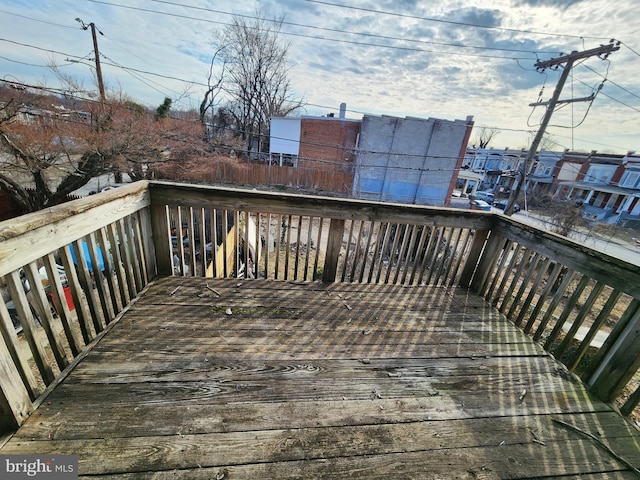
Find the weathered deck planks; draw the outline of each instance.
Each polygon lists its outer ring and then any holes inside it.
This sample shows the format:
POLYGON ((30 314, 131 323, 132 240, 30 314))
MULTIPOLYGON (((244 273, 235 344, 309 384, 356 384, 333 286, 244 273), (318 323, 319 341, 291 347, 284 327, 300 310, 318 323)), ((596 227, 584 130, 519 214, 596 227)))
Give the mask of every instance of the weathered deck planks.
POLYGON ((588 396, 583 386, 540 348, 477 297, 461 289, 383 285, 333 284, 170 278, 155 282, 0 451, 4 453, 72 453, 80 456, 80 474, 96 478, 275 478, 540 478, 636 478, 636 474, 589 439, 554 422, 554 417, 595 435, 630 463, 640 468, 640 434, 607 405, 588 396))

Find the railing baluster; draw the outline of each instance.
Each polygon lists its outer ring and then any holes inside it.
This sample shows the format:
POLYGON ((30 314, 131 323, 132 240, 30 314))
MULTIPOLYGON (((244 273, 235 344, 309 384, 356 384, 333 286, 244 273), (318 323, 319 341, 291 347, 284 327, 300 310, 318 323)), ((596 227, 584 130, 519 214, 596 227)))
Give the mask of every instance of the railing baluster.
MULTIPOLYGON (((531 280, 537 269, 539 263, 542 257, 543 256, 535 252, 526 273, 521 283, 513 302, 510 307, 506 315, 507 318, 512 319, 515 314, 517 307, 519 307, 521 301, 531 280)), ((526 305, 523 307, 526 308, 526 305)))
POLYGON ((565 363, 570 370, 575 371, 590 345, 592 341, 596 336, 598 332, 608 319, 610 314, 623 294, 619 291, 614 291, 609 295, 605 304, 592 324, 589 330, 576 350, 565 363))
MULTIPOLYGON (((507 240, 500 251, 498 260, 496 264, 495 272, 491 280, 487 281, 489 288, 482 296, 490 303, 492 302, 493 295, 501 277, 503 278, 507 276, 509 272, 508 268, 504 268, 505 263, 509 264, 513 257, 509 258, 509 254, 513 243, 507 240)), ((505 283, 501 282, 499 283, 502 285, 505 283)))
POLYGON ((299 261, 300 253, 301 238, 302 226, 302 216, 299 215, 297 224, 296 247, 295 253, 294 270, 294 276, 293 280, 296 281, 298 280, 299 261))
POLYGON ((371 221, 366 223, 368 223, 367 236, 364 248, 362 252, 362 260, 359 272, 357 276, 358 280, 356 280, 362 284, 364 277, 367 265, 370 264, 369 259, 369 252, 370 250, 375 228, 375 222, 371 221))
POLYGON ((392 246, 389 252, 389 260, 386 271, 385 276, 384 283, 387 284, 389 283, 390 275, 394 268, 394 264, 395 260, 398 256, 397 251, 400 238, 400 231, 406 226, 403 224, 394 224, 393 233, 393 237, 392 246))
POLYGON ((136 296, 138 291, 136 287, 136 278, 134 271, 133 262, 134 262, 131 250, 132 248, 131 235, 127 233, 126 224, 121 219, 117 223, 118 233, 124 264, 125 272, 127 276, 127 284, 130 297, 133 298, 136 296))
POLYGON ((291 248, 291 241, 292 219, 292 215, 287 215, 287 224, 286 237, 285 248, 284 271, 284 279, 286 280, 290 279, 289 268, 289 263, 291 248))
MULTIPOLYGON (((362 246, 362 242, 364 226, 364 221, 360 220, 358 227, 358 233, 355 245, 355 250, 353 255, 353 259, 349 279, 352 282, 356 281, 356 271, 360 258, 363 254, 362 246)), ((363 261, 363 263, 366 263, 366 255, 363 261)))
POLYGON ((69 361, 67 355, 56 330, 50 304, 47 299, 39 272, 33 262, 25 266, 24 270, 30 289, 29 293, 33 303, 32 307, 38 315, 39 322, 45 333, 48 341, 47 345, 53 355, 59 369, 61 371, 68 365, 69 361))
POLYGON ((324 218, 320 216, 319 220, 319 224, 317 234, 315 255, 314 260, 313 269, 313 273, 312 280, 319 280, 323 277, 318 273, 318 267, 320 259, 320 254, 323 236, 324 218))
POLYGON ((585 275, 581 278, 572 295, 566 304, 552 331, 548 337, 544 345, 545 350, 549 351, 554 342, 557 340, 567 319, 579 300, 582 293, 591 279, 585 275))
POLYGON ((467 229, 463 229, 465 230, 461 244, 461 248, 459 247, 456 248, 457 259, 455 263, 455 267, 452 269, 448 286, 451 287, 455 285, 458 277, 458 273, 465 257, 464 253, 472 247, 469 244, 469 240, 471 236, 471 230, 467 229))
POLYGON ((279 276, 280 257, 281 249, 281 243, 284 238, 285 218, 282 214, 277 216, 276 235, 275 258, 274 275, 274 279, 278 280, 279 276))
MULTIPOLYGON (((389 240, 391 236, 391 232, 394 224, 390 223, 384 223, 384 236, 381 248, 380 248, 378 258, 377 260, 378 266, 375 283, 380 283, 381 275, 383 269, 386 252, 389 240)), ((389 259, 389 266, 391 262, 391 259, 389 259)))
POLYGON ((412 235, 412 230, 415 225, 405 224, 404 227, 402 237, 402 243, 400 248, 398 252, 398 257, 397 266, 394 273, 393 280, 392 284, 397 284, 400 277, 400 272, 402 271, 406 272, 407 268, 408 261, 407 256, 407 251, 409 240, 412 235))
POLYGON ((433 245, 433 254, 431 258, 427 267, 428 275, 426 281, 426 285, 431 285, 431 281, 438 262, 440 251, 442 247, 442 241, 444 234, 445 227, 439 227, 435 229, 436 237, 435 241, 433 245))
POLYGON ((211 272, 211 277, 218 278, 218 270, 220 269, 220 265, 218 264, 217 255, 219 244, 217 233, 218 226, 217 215, 218 210, 214 208, 210 209, 211 221, 211 242, 212 246, 211 251, 211 269, 207 268, 207 277, 210 270, 211 272))
POLYGON ((409 284, 413 286, 418 267, 421 263, 423 258, 422 252, 427 238, 428 232, 430 227, 426 225, 421 225, 419 229, 421 230, 419 239, 418 244, 415 250, 415 254, 413 263, 411 271, 411 275, 409 280, 409 284))
POLYGON ((75 254, 79 280, 91 314, 90 316, 93 322, 93 326, 96 334, 101 332, 105 327, 105 322, 98 306, 98 303, 95 297, 92 278, 87 263, 84 252, 84 248, 85 242, 79 240, 74 242, 73 243, 73 250, 75 254))
POLYGON ((537 270, 537 274, 531 276, 531 278, 536 277, 529 285, 529 292, 515 320, 513 321, 516 326, 521 327, 524 318, 527 314, 535 296, 538 291, 539 287, 543 280, 545 273, 549 267, 551 261, 548 257, 540 260, 543 262, 539 265, 536 265, 535 270, 537 270))
POLYGON ((515 301, 515 297, 513 297, 513 293, 515 290, 522 275, 534 256, 534 252, 530 250, 525 249, 520 257, 520 262, 507 291, 504 298, 502 303, 498 309, 500 313, 505 313, 507 307, 515 301))
POLYGON ((634 392, 630 395, 628 399, 620 409, 621 414, 625 416, 630 416, 633 412, 636 407, 640 404, 640 386, 638 386, 634 392))
POLYGON ((492 306, 496 306, 499 302, 503 291, 507 283, 511 276, 513 269, 516 264, 519 253, 520 246, 512 241, 508 241, 504 250, 504 255, 508 258, 506 267, 502 271, 502 275, 501 280, 495 294, 490 290, 485 298, 492 306))
POLYGON ((270 273, 269 269, 270 265, 270 261, 269 259, 271 247, 271 213, 265 213, 264 242, 264 250, 263 254, 264 258, 264 274, 266 279, 270 278, 270 273))
POLYGON ((378 272, 380 271, 381 256, 383 240, 383 230, 385 230, 385 222, 380 222, 376 231, 375 241, 373 253, 370 264, 367 283, 372 283, 376 269, 376 267, 378 272))
POLYGON ((420 274, 418 278, 418 284, 422 284, 425 273, 428 271, 428 266, 431 262, 432 258, 431 251, 437 243, 438 232, 436 227, 431 227, 430 225, 428 235, 429 233, 429 239, 427 243, 426 249, 421 253, 422 257, 420 267, 420 274))
POLYGON ((0 341, 0 363, 0 432, 15 431, 27 418, 33 410, 32 401, 36 398, 35 387, 35 380, 28 367, 17 353, 17 340, 9 314, 5 304, 0 297, 0 329, 6 341, 0 341), (16 339, 6 340, 10 331, 16 339))
POLYGON ((458 248, 458 246, 462 233, 461 229, 457 228, 451 228, 450 234, 448 240, 448 244, 447 251, 449 252, 446 263, 443 261, 443 268, 439 275, 442 280, 441 283, 439 280, 438 284, 444 286, 449 282, 447 282, 450 275, 451 267, 456 256, 455 254, 458 248))
POLYGON ((18 271, 14 271, 6 275, 7 285, 19 316, 25 338, 30 348, 34 361, 46 386, 54 382, 55 376, 47 359, 47 354, 39 339, 34 317, 28 300, 18 271))
POLYGON ((443 238, 446 230, 448 231, 446 238, 443 245, 443 254, 442 259, 437 270, 433 284, 437 286, 440 282, 440 278, 445 267, 448 262, 449 255, 449 251, 453 234, 453 228, 448 228, 443 230, 443 238))
POLYGON ((107 288, 110 296, 110 300, 113 313, 116 315, 124 308, 123 304, 118 294, 117 280, 115 278, 116 272, 116 268, 113 262, 113 253, 105 234, 105 229, 100 229, 96 232, 97 236, 97 245, 103 253, 102 257, 105 264, 105 277, 108 285, 107 288))
MULTIPOLYGON (((561 282, 557 287, 551 286, 557 288, 557 289, 550 303, 533 336, 534 341, 539 341, 542 337, 549 321, 552 317, 555 310, 560 303, 564 296, 564 293, 573 280, 575 272, 569 269, 562 268, 561 270, 565 272, 561 282)), ((560 274, 562 277, 562 272, 560 274)))
POLYGON ((109 323, 115 316, 113 312, 112 307, 109 302, 109 296, 107 293, 105 286, 105 278, 103 274, 103 270, 106 266, 104 258, 107 254, 106 252, 102 251, 100 256, 98 256, 97 247, 93 233, 85 237, 91 265, 90 271, 93 275, 92 287, 94 284, 98 294, 98 299, 103 315, 105 325, 109 323))
POLYGON ((314 221, 313 222, 314 217, 308 217, 307 226, 306 251, 304 267, 304 272, 303 281, 308 281, 308 273, 310 258, 312 250, 312 228, 314 221))
POLYGON ((538 298, 535 306, 529 317, 528 321, 523 329, 525 333, 529 333, 532 329, 539 313, 542 309, 546 300, 559 276, 562 270, 562 265, 554 262, 552 271, 546 281, 545 286, 538 298))
POLYGON ((259 278, 259 273, 260 253, 262 250, 262 245, 260 233, 261 224, 262 216, 260 212, 256 212, 255 217, 255 252, 253 262, 254 274, 254 278, 257 279, 259 278))
POLYGON ((567 350, 571 342, 574 341, 576 333, 583 324, 588 314, 591 310, 595 302, 601 293, 605 285, 597 281, 593 287, 587 300, 580 309, 569 330, 566 334, 563 340, 559 346, 554 352, 555 358, 562 358, 567 350))
MULTIPOLYGON (((15 405, 11 402, 18 401, 20 406, 24 405, 29 410, 30 403, 24 395, 25 392, 30 400, 34 400, 39 394, 38 383, 25 356, 22 354, 22 350, 19 344, 19 340, 10 315, 6 305, 0 297, 0 332, 3 338, 4 342, 0 341, 0 348, 6 349, 6 353, 11 357, 13 368, 9 362, 0 362, 0 366, 6 365, 6 367, 1 369, 0 381, 5 398, 10 405, 11 410, 15 410, 15 405), (20 378, 25 391, 23 393, 15 377, 16 372, 20 378)), ((24 412, 25 416, 29 412, 24 412)), ((9 358, 5 356, 1 358, 9 358)))
POLYGON ((92 315, 78 277, 78 272, 71 256, 70 246, 64 246, 59 252, 64 268, 71 294, 83 339, 85 344, 89 344, 93 340, 94 336, 92 329, 92 315))
POLYGON ((60 319, 63 328, 72 354, 74 358, 81 352, 84 345, 78 335, 69 307, 62 283, 59 274, 57 265, 55 261, 54 255, 50 253, 43 259, 49 282, 50 288, 57 314, 60 319))

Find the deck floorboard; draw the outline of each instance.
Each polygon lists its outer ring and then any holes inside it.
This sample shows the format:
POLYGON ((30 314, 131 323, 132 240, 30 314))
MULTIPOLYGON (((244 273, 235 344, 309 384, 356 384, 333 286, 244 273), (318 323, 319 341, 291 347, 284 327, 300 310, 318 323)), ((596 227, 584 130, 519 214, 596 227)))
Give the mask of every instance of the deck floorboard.
POLYGON ((79 454, 80 477, 102 479, 167 479, 454 478, 539 478, 628 479, 639 477, 594 440, 559 424, 558 419, 594 435, 630 464, 640 469, 640 433, 606 404, 589 396, 582 384, 480 298, 462 289, 438 287, 196 279, 174 277, 155 281, 3 447, 0 454, 79 454))

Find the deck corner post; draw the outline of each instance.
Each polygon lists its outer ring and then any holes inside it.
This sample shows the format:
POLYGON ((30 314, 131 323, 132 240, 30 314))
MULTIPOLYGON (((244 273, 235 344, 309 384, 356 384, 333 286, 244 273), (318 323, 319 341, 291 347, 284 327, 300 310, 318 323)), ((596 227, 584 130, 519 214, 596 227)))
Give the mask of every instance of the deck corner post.
POLYGON ((151 224, 153 243, 153 248, 155 252, 155 262, 158 275, 167 276, 172 275, 173 271, 171 244, 169 225, 168 213, 166 205, 152 203, 151 208, 151 224))
POLYGON ((478 263, 476 271, 470 285, 470 288, 482 296, 483 292, 483 288, 488 278, 498 261, 500 251, 504 246, 504 238, 493 230, 490 234, 478 263))
POLYGON ((640 367, 640 308, 638 308, 615 341, 606 352, 600 363, 586 382, 591 392, 599 398, 606 402, 612 402, 640 367))
POLYGON ((460 276, 459 285, 466 288, 470 287, 480 259, 480 256, 483 250, 489 234, 489 230, 475 230, 473 233, 473 241, 468 255, 464 263, 464 266, 460 276))
POLYGON ((27 418, 33 410, 33 406, 27 390, 21 379, 20 375, 13 362, 9 351, 2 336, 0 336, 0 434, 6 433, 17 430, 27 418))
POLYGON ((337 275, 337 267, 343 240, 345 221, 344 219, 331 218, 326 253, 322 279, 323 282, 334 282, 337 275))

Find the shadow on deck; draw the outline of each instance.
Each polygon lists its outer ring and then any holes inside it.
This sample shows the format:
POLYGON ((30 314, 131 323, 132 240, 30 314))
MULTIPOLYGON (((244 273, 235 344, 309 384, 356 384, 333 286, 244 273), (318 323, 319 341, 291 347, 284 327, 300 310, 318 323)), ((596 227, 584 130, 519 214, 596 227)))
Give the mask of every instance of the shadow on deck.
POLYGON ((80 477, 95 478, 214 479, 407 478, 637 478, 631 466, 640 467, 640 433, 608 405, 590 396, 583 384, 487 302, 466 289, 435 286, 301 282, 171 277, 152 282, 62 383, 58 385, 3 448, 0 454, 78 454, 80 477))

